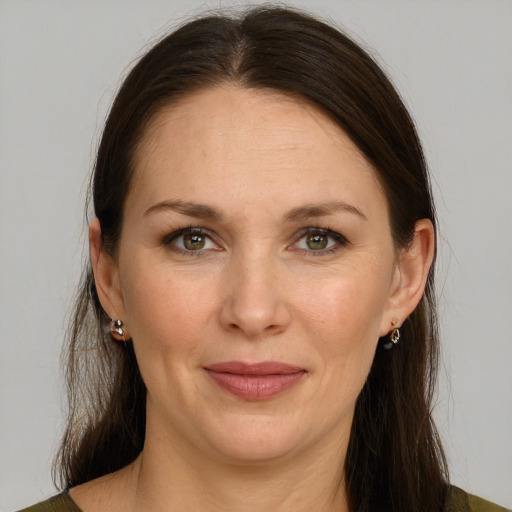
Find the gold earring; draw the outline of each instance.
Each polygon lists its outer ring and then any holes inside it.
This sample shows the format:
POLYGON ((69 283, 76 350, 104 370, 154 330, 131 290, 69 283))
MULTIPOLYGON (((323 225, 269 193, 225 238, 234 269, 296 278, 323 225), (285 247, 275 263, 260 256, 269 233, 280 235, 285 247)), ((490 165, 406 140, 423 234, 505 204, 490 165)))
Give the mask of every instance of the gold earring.
MULTIPOLYGON (((388 336, 388 341, 384 342, 382 346, 385 350, 390 350, 395 347, 395 346, 398 342, 400 339, 401 335, 400 328, 398 327, 394 327, 391 331, 388 336)), ((395 322, 393 322, 393 325, 395 325, 395 322)))

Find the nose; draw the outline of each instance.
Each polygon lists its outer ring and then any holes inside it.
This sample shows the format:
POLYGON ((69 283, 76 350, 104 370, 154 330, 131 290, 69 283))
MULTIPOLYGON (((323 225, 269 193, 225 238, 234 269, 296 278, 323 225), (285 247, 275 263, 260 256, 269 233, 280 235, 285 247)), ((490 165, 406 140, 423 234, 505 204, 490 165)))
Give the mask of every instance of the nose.
POLYGON ((232 263, 226 273, 224 291, 224 299, 221 306, 220 321, 224 329, 241 334, 246 338, 252 340, 284 332, 289 324, 291 316, 288 302, 286 298, 288 291, 279 265, 268 256, 252 257, 241 257, 237 261, 232 263))

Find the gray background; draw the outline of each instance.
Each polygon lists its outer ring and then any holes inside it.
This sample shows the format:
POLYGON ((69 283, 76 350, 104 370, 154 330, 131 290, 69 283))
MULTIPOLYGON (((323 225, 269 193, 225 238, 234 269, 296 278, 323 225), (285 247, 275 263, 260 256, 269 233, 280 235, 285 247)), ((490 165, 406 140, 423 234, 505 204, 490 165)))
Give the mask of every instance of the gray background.
MULTIPOLYGON (((84 249, 83 198, 94 149, 105 114, 123 72, 149 41, 177 22, 207 7, 231 6, 230 2, 140 1, 52 1, 0 0, 0 323, 2 330, 0 357, 0 510, 7 511, 41 499, 53 493, 49 470, 62 422, 59 404, 63 401, 58 359, 59 352, 84 249)), ((512 310, 512 2, 506 0, 410 1, 366 1, 306 0, 293 3, 335 20, 370 47, 396 83, 416 119, 433 173, 443 236, 438 280, 441 302, 444 365, 436 414, 449 456, 454 483, 512 508, 512 330, 510 321, 512 310)))

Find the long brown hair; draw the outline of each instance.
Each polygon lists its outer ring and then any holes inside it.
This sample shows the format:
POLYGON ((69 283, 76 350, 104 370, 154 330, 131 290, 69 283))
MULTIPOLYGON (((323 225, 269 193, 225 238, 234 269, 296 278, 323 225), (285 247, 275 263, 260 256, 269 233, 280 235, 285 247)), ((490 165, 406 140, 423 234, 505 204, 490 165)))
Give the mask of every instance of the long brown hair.
MULTIPOLYGON (((267 7, 251 9, 239 16, 209 15, 189 22, 160 41, 136 64, 125 80, 113 104, 99 145, 92 182, 93 209, 101 224, 104 250, 115 256, 123 220, 123 208, 133 172, 133 158, 144 129, 159 109, 197 90, 228 81, 247 88, 276 90, 306 100, 329 115, 348 135, 374 167, 387 196, 393 237, 397 247, 406 247, 412 239, 416 220, 426 218, 437 224, 425 160, 413 122, 394 87, 368 53, 338 29, 307 14, 287 8, 267 7)), ((447 482, 446 463, 431 414, 438 358, 438 336, 432 266, 422 301, 403 325, 402 341, 392 352, 378 349, 367 381, 358 399, 344 471, 351 510, 360 512, 384 510, 402 512, 441 510, 446 496, 447 482)), ((84 272, 69 333, 67 376, 70 406, 68 424, 55 467, 55 476, 64 488, 74 486, 124 467, 136 458, 144 446, 146 389, 138 369, 132 346, 112 343, 104 328, 108 319, 99 302, 89 264, 84 272)))

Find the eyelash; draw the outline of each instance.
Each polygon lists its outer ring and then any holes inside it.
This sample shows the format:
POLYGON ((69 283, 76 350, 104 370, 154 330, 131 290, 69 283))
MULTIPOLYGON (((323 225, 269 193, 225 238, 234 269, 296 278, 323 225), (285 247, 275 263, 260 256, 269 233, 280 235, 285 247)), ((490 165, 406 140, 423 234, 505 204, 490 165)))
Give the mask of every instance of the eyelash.
POLYGON ((204 250, 189 250, 177 247, 175 243, 179 238, 188 234, 201 236, 213 242, 214 244, 213 238, 209 233, 209 232, 200 227, 190 226, 180 228, 165 236, 162 241, 162 244, 167 247, 171 246, 174 251, 187 256, 195 257, 199 257, 204 255, 204 250))
MULTIPOLYGON (((310 235, 318 235, 327 237, 334 242, 331 246, 320 250, 311 250, 295 248, 290 250, 301 251, 313 256, 320 256, 333 253, 337 251, 341 248, 349 244, 348 240, 341 234, 328 228, 312 227, 308 227, 301 231, 294 242, 289 247, 297 245, 301 240, 310 235)), ((175 243, 179 238, 188 234, 201 236, 215 243, 211 234, 206 230, 200 227, 192 226, 180 228, 165 236, 162 241, 162 245, 167 247, 172 246, 173 251, 192 257, 199 257, 204 255, 205 250, 201 249, 197 250, 188 250, 176 246, 175 243)))
POLYGON ((320 256, 334 253, 343 247, 347 246, 349 242, 343 235, 329 228, 309 227, 302 231, 293 245, 297 244, 302 239, 310 235, 317 235, 326 236, 335 242, 329 247, 325 249, 319 250, 295 249, 296 250, 302 250, 313 256, 320 256))

